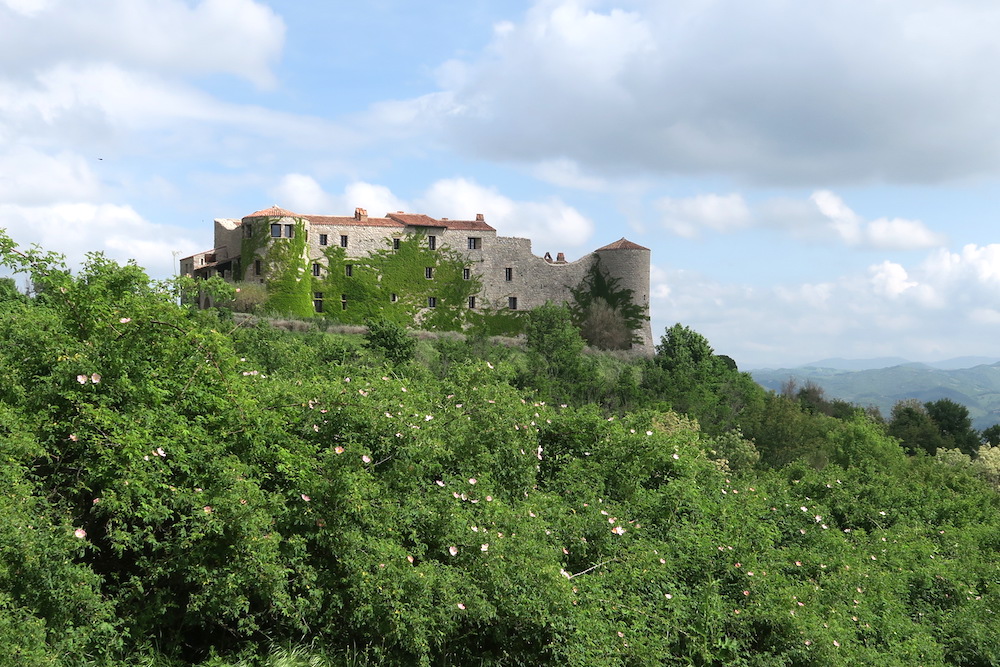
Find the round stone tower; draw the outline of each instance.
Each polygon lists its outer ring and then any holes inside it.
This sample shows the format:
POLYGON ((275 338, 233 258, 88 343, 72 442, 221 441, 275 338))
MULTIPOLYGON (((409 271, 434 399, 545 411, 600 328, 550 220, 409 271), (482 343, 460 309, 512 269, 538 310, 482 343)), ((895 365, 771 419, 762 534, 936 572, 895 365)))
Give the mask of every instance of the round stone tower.
POLYGON ((638 333, 641 341, 635 346, 651 356, 654 352, 654 347, 649 316, 650 268, 651 251, 647 248, 623 238, 594 251, 600 259, 602 269, 608 277, 619 281, 620 288, 632 290, 633 301, 642 308, 646 319, 638 333))

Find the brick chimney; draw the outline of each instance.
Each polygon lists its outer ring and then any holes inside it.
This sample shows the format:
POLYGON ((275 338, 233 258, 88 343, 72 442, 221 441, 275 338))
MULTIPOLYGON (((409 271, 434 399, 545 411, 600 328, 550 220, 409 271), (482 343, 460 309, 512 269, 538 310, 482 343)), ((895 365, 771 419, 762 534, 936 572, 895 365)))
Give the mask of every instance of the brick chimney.
POLYGON ((484 214, 480 213, 476 213, 476 221, 479 222, 483 222, 485 221, 484 214))
POLYGON ((368 217, 367 210, 359 207, 355 209, 354 218, 359 221, 367 221, 368 217))
POLYGON ((556 263, 566 263, 565 255, 562 251, 557 253, 556 263))

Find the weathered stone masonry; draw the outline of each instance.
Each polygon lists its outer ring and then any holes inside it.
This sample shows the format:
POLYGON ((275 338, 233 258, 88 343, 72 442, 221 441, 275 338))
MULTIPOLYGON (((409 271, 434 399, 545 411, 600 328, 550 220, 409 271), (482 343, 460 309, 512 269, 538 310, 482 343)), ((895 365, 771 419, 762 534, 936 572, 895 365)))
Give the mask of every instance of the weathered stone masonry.
POLYGON ((529 310, 548 302, 562 303, 571 301, 570 288, 578 286, 598 259, 603 273, 620 281, 620 287, 631 290, 636 303, 642 307, 647 317, 638 334, 646 351, 651 352, 653 344, 648 314, 649 302, 650 250, 625 239, 608 244, 572 262, 566 262, 560 252, 555 259, 533 255, 529 239, 499 236, 480 213, 474 220, 435 219, 422 214, 388 213, 382 218, 370 218, 364 209, 356 209, 354 216, 301 215, 273 206, 239 219, 215 219, 214 224, 214 249, 179 260, 181 274, 201 278, 218 275, 228 280, 265 281, 267 276, 256 272, 255 257, 241 257, 243 242, 251 225, 270 225, 269 234, 272 243, 292 232, 297 222, 303 221, 307 237, 306 252, 311 261, 320 261, 327 246, 341 246, 348 257, 362 258, 387 247, 387 240, 414 234, 423 235, 430 246, 436 248, 448 247, 463 254, 482 286, 476 301, 484 307, 529 310))

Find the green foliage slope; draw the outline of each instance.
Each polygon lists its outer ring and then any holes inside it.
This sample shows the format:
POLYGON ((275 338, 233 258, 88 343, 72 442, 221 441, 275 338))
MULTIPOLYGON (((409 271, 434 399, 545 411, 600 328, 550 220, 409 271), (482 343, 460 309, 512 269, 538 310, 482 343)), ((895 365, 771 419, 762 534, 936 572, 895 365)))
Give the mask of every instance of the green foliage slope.
MULTIPOLYGON (((4 487, 0 504, 0 653, 23 665, 260 664, 260 655, 311 654, 349 664, 646 665, 982 665, 1000 662, 993 610, 999 605, 1000 496, 963 467, 908 454, 877 424, 858 414, 843 419, 811 414, 781 396, 754 394, 739 372, 683 326, 666 336, 658 361, 613 365, 602 358, 562 355, 580 340, 530 329, 533 347, 524 353, 473 341, 389 358, 383 345, 369 353, 359 340, 236 326, 221 317, 177 307, 167 286, 151 283, 139 269, 93 257, 79 275, 69 275, 51 255, 18 252, 0 235, 4 261, 32 273, 41 297, 0 300, 0 449, 4 487), (580 400, 601 377, 618 376, 598 401, 580 400), (531 355, 545 355, 544 384, 534 385, 531 355), (636 389, 649 379, 664 390, 653 396, 636 389), (704 423, 666 408, 676 403, 704 423), (569 399, 552 404, 549 391, 569 399)), ((567 314, 547 310, 530 326, 567 323, 567 314)))

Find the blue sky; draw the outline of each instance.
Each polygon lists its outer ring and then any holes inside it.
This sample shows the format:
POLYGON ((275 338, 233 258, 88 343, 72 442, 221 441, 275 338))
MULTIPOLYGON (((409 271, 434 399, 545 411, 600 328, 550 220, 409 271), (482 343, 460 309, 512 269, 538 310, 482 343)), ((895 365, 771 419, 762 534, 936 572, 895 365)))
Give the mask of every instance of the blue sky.
POLYGON ((91 249, 121 260, 134 258, 157 278, 171 274, 174 258, 212 247, 211 219, 241 216, 274 204, 302 213, 350 214, 359 205, 373 214, 402 210, 460 219, 482 212, 501 234, 529 237, 537 254, 563 251, 572 259, 623 236, 652 249, 652 313, 655 338, 676 321, 691 326, 743 368, 792 365, 831 356, 861 358, 894 355, 924 362, 964 355, 1000 356, 1000 244, 995 243, 1000 195, 1000 6, 988 1, 872 0, 674 0, 415 3, 389 0, 362 3, 238 0, 0 0, 0 223, 16 241, 60 251, 76 263, 91 249))

